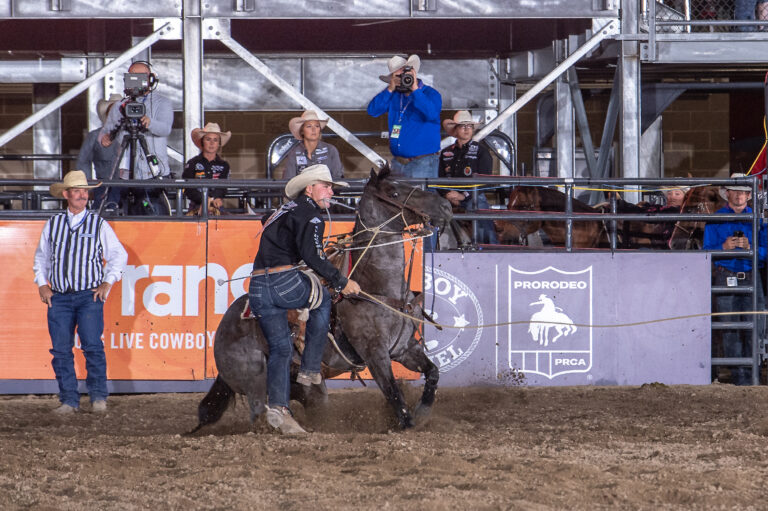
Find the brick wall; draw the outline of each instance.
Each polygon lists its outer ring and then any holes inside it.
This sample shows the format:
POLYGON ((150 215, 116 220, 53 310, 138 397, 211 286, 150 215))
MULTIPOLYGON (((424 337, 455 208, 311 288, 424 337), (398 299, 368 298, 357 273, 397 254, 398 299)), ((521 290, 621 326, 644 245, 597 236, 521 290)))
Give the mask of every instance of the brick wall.
MULTIPOLYGON (((729 95, 721 93, 681 95, 663 114, 665 169, 666 176, 683 176, 706 177, 727 174, 732 151, 729 145, 729 95)), ((221 153, 232 165, 232 178, 265 178, 265 161, 267 148, 275 137, 288 132, 288 121, 301 113, 297 112, 206 112, 206 122, 218 122, 222 129, 233 131, 233 137, 221 153)), ((31 114, 31 85, 5 85, 0 94, 0 131, 8 129, 31 114)), ((62 108, 62 153, 77 154, 86 130, 85 95, 80 95, 62 108)), ((535 100, 518 112, 518 160, 530 173, 535 137, 535 100)), ((608 90, 585 93, 585 103, 594 145, 599 145, 608 99, 608 90)), ((387 130, 386 115, 374 120, 364 112, 339 111, 330 113, 352 132, 380 132, 387 130)), ((339 149, 348 178, 366 178, 372 165, 353 148, 339 139, 332 139, 332 143, 339 149)), ((0 160, 0 178, 32 178, 32 163, 0 160)), ((25 154, 33 152, 32 130, 31 128, 0 149, 1 154, 25 154)), ((362 141, 383 156, 389 158, 388 141, 380 138, 366 138, 362 141)), ((181 114, 177 112, 174 126, 182 126, 181 114)), ((744 161, 751 158, 751 149, 740 156, 744 161)), ((281 177, 282 168, 278 167, 274 177, 281 177)), ((64 171, 70 170, 70 162, 64 162, 64 171)))

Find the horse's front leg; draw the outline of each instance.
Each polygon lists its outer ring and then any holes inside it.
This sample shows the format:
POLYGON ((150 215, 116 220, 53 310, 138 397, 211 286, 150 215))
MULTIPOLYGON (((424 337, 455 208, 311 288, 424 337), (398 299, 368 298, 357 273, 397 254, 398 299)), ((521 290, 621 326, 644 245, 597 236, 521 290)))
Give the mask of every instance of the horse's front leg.
POLYGON ((402 393, 396 383, 391 365, 391 360, 387 354, 377 354, 371 357, 365 357, 368 368, 377 384, 383 393, 386 399, 393 408, 397 417, 399 428, 404 429, 413 427, 414 423, 402 393))
POLYGON ((439 370, 435 364, 428 358, 422 346, 413 338, 410 339, 408 348, 399 356, 394 357, 395 360, 403 365, 411 371, 423 373, 425 380, 425 384, 421 399, 414 412, 417 419, 424 418, 430 415, 434 400, 439 378, 439 370))

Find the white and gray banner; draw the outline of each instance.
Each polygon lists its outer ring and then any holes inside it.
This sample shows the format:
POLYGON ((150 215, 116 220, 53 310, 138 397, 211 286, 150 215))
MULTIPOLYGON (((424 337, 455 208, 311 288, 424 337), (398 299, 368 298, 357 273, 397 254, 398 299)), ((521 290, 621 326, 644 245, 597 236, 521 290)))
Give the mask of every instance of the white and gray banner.
POLYGON ((710 382, 711 340, 711 317, 705 316, 667 321, 658 320, 711 312, 709 255, 701 252, 681 253, 489 253, 465 255, 451 253, 435 254, 433 267, 425 266, 425 309, 431 310, 437 323, 462 328, 445 328, 441 331, 430 325, 425 326, 424 335, 428 354, 441 370, 441 385, 503 384, 519 379, 518 373, 523 373, 527 385, 636 385, 652 382, 671 384, 706 384, 710 382))

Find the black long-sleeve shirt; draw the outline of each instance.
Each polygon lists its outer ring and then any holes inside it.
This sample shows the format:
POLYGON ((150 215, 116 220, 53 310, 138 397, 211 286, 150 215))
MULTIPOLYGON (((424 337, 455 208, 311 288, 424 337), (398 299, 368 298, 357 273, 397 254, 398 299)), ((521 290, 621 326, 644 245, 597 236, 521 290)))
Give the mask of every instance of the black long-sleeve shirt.
MULTIPOLYGON (((483 173, 492 174, 493 162, 489 152, 476 141, 470 141, 466 144, 459 146, 457 142, 447 147, 440 152, 439 167, 438 176, 455 178, 462 177, 468 178, 477 173, 483 173)), ((439 190, 439 193, 444 196, 448 190, 439 190)))
POLYGON ((333 288, 339 291, 345 287, 348 280, 328 261, 323 250, 324 222, 321 217, 322 211, 312 199, 305 195, 301 195, 296 199, 284 205, 285 211, 267 225, 261 236, 259 249, 254 261, 253 270, 288 265, 296 265, 302 260, 313 270, 328 281, 333 288))
MULTIPOLYGON (((182 176, 183 179, 227 179, 230 171, 230 167, 228 163, 217 155, 213 161, 208 160, 201 154, 187 161, 182 176)), ((195 206, 199 206, 202 202, 202 194, 201 190, 194 188, 184 188, 184 194, 195 206)), ((209 197, 216 198, 224 198, 227 190, 220 188, 209 190, 209 197)))

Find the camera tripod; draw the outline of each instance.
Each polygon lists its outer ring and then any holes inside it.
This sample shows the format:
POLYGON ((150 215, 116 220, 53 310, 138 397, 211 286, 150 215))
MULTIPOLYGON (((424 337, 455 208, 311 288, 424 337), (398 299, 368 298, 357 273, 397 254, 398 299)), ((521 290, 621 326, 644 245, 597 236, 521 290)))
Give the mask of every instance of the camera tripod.
MULTIPOLYGON (((139 150, 143 153, 153 178, 157 178, 159 174, 157 157, 150 153, 143 132, 146 131, 138 119, 133 119, 123 116, 118 125, 109 135, 113 140, 120 131, 127 132, 122 140, 119 153, 113 164, 110 174, 109 179, 113 181, 126 151, 129 151, 128 179, 134 182, 135 174, 136 158, 139 150)), ((143 187, 138 189, 129 188, 123 193, 121 188, 120 198, 123 202, 123 210, 125 215, 171 215, 170 203, 163 189, 152 190, 143 187)), ((107 186, 104 193, 104 198, 99 207, 99 215, 108 201, 111 187, 107 186)))

